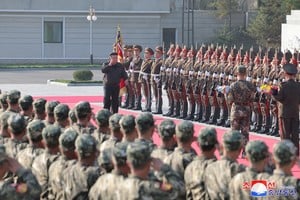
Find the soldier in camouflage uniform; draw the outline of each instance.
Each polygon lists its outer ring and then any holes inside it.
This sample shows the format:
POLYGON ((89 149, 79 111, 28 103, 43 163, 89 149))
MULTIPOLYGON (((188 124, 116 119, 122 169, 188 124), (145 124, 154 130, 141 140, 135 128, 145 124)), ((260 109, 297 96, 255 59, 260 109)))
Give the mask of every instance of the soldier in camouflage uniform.
POLYGON ((26 122, 24 117, 19 114, 11 114, 7 121, 8 123, 8 129, 10 133, 11 137, 5 144, 6 151, 7 155, 13 158, 16 158, 17 154, 22 150, 26 148, 28 144, 27 142, 26 133, 26 122))
POLYGON ((75 108, 71 108, 73 109, 70 109, 68 116, 69 116, 70 124, 72 126, 77 123, 77 120, 75 112, 75 108))
POLYGON ((116 200, 121 198, 118 191, 121 187, 130 170, 127 164, 127 156, 126 151, 127 147, 126 146, 122 146, 122 147, 117 145, 113 150, 112 157, 113 164, 114 168, 112 172, 110 173, 105 174, 99 177, 97 181, 91 189, 89 193, 89 199, 92 200, 116 200))
POLYGON ((153 114, 162 114, 162 103, 163 105, 162 98, 162 76, 164 75, 160 74, 165 72, 163 71, 166 69, 163 69, 165 67, 163 61, 164 63, 163 57, 162 59, 163 53, 163 47, 159 46, 158 45, 155 49, 155 59, 152 65, 151 74, 151 83, 153 96, 155 97, 155 112, 154 110, 153 114), (162 73, 161 70, 161 68, 162 69, 162 73))
POLYGON ((0 112, 1 113, 6 111, 8 107, 7 97, 7 93, 4 93, 0 94, 0 103, 1 107, 0 112))
POLYGON ((55 123, 54 124, 62 128, 62 132, 64 132, 64 130, 70 126, 70 123, 68 115, 70 110, 69 106, 66 104, 60 104, 55 107, 54 112, 55 123))
POLYGON ((206 167, 217 160, 215 153, 218 144, 217 137, 216 128, 204 128, 198 136, 198 144, 201 151, 201 155, 196 159, 190 163, 187 167, 185 171, 184 178, 186 186, 186 200, 200 200, 205 199, 206 195, 204 178, 204 174, 206 167))
POLYGON ((42 142, 42 132, 45 127, 45 124, 40 120, 35 120, 31 122, 30 122, 27 127, 27 136, 29 140, 29 144, 26 148, 22 150, 17 154, 17 158, 21 165, 22 164, 26 169, 31 169, 34 159, 41 154, 44 153, 44 146, 42 142))
MULTIPOLYGON (((181 123, 176 126, 176 137, 178 145, 179 146, 175 149, 173 153, 168 156, 164 161, 166 164, 170 165, 172 169, 178 173, 182 181, 184 181, 184 176, 185 170, 189 163, 191 163, 193 160, 197 155, 195 151, 191 146, 192 142, 195 140, 194 133, 194 127, 192 122, 188 121, 182 121, 181 123)), ((180 193, 180 195, 178 199, 185 199, 186 195, 184 191, 183 193, 180 193)))
POLYGON ((7 99, 8 107, 6 111, 14 113, 19 113, 21 110, 18 102, 21 96, 21 92, 17 90, 12 90, 10 91, 9 91, 7 95, 7 99))
POLYGON ((10 116, 10 113, 8 112, 3 112, 1 113, 0 114, 0 143, 3 144, 7 142, 10 138, 10 134, 8 128, 8 123, 7 121, 10 116))
POLYGON ((61 154, 61 156, 54 162, 53 162, 49 168, 49 181, 48 179, 49 187, 49 192, 48 199, 61 199, 62 197, 62 192, 64 188, 65 184, 63 181, 63 174, 67 168, 68 169, 71 166, 75 164, 76 162, 77 157, 75 151, 75 142, 78 136, 77 132, 71 129, 66 129, 63 134, 60 135, 59 140, 59 146, 61 154))
POLYGON ((46 103, 45 110, 46 108, 46 113, 45 124, 48 125, 54 124, 55 120, 54 115, 54 110, 57 105, 59 105, 59 102, 57 101, 49 101, 46 103))
POLYGON ((250 193, 251 185, 251 181, 256 180, 264 180, 268 179, 270 175, 269 174, 264 172, 264 170, 268 162, 270 154, 268 150, 268 146, 262 141, 257 140, 255 141, 251 141, 247 144, 246 149, 246 155, 248 159, 250 162, 250 167, 247 167, 245 172, 242 172, 233 177, 233 178, 230 183, 229 187, 230 199, 235 200, 239 200, 243 199, 244 200, 253 199, 253 196, 252 198, 250 193))
POLYGON ((166 160, 164 159, 172 153, 173 153, 175 148, 177 145, 177 143, 174 136, 175 136, 175 130, 176 126, 173 120, 167 119, 166 119, 162 121, 159 126, 158 129, 159 136, 161 140, 161 146, 158 146, 160 147, 154 149, 151 155, 152 157, 157 158, 161 160, 166 160))
POLYGON ((168 112, 163 114, 165 116, 169 116, 173 115, 174 104, 174 100, 171 87, 173 75, 172 67, 172 63, 174 59, 174 55, 175 48, 174 44, 171 44, 169 49, 167 53, 168 57, 165 61, 165 65, 163 69, 162 67, 161 73, 164 84, 164 89, 166 90, 168 101, 168 112))
POLYGON ((141 66, 143 61, 141 57, 140 58, 140 54, 142 51, 142 47, 139 45, 134 45, 133 47, 134 51, 134 55, 133 59, 130 64, 130 78, 131 86, 132 86, 135 99, 135 104, 133 109, 136 110, 141 110, 141 98, 142 100, 141 91, 141 85, 138 79, 140 72, 141 66))
POLYGON ((39 184, 34 176, 30 170, 25 169, 15 160, 7 156, 5 152, 5 147, 2 145, 0 145, 0 182, 0 199, 14 200, 33 199, 39 199, 40 194, 41 192, 41 188, 39 184), (10 177, 6 179, 3 179, 4 175, 9 172, 14 174, 16 177, 10 177))
POLYGON ((138 135, 136 127, 135 117, 132 115, 123 115, 119 122, 121 129, 122 135, 123 133, 123 138, 121 142, 117 144, 118 147, 118 145, 122 146, 127 147, 129 143, 133 143, 138 136, 138 135))
POLYGON ((34 99, 33 106, 34 116, 34 120, 36 119, 45 120, 46 116, 46 112, 45 108, 47 101, 46 99, 40 98, 35 100, 34 99))
POLYGON ((88 133, 86 134, 91 134, 95 131, 96 127, 93 126, 90 121, 93 115, 92 110, 90 103, 86 101, 84 101, 77 103, 75 106, 75 112, 77 120, 77 124, 73 124, 72 128, 76 130, 79 134, 88 133))
POLYGON ((121 128, 119 123, 122 116, 121 114, 115 113, 109 119, 110 137, 109 139, 105 141, 101 144, 100 149, 101 152, 106 151, 106 150, 111 151, 114 146, 118 143, 121 142, 123 135, 121 131, 121 128))
POLYGON ((136 126, 138 134, 138 138, 134 141, 140 141, 145 143, 149 145, 152 149, 152 150, 157 146, 153 143, 153 139, 152 139, 154 132, 155 128, 156 128, 154 119, 152 114, 147 112, 148 113, 142 113, 136 117, 136 126))
POLYGON ((31 121, 31 119, 32 121, 34 116, 33 111, 33 97, 30 95, 27 95, 23 96, 23 97, 19 99, 19 103, 21 110, 20 114, 24 116, 27 122, 31 121))
POLYGON ((97 112, 96 117, 97 128, 94 132, 93 135, 99 144, 100 146, 105 140, 109 139, 110 135, 109 123, 109 119, 112 114, 108 109, 102 109, 97 112))
POLYGON ((96 159, 99 153, 97 149, 97 142, 94 137, 88 134, 80 134, 77 138, 75 144, 76 150, 78 157, 78 161, 73 165, 66 170, 63 176, 63 180, 65 184, 63 194, 63 199, 88 199, 88 194, 90 189, 94 184, 98 178, 102 173, 102 169, 96 165, 96 159))
POLYGON ((134 142, 128 146, 127 151, 127 161, 131 170, 131 176, 125 180, 121 187, 119 191, 121 200, 146 199, 178 199, 178 194, 180 194, 183 189, 183 182, 173 170, 169 166, 164 164, 158 159, 151 158, 151 149, 146 143, 140 142, 134 142), (160 174, 159 178, 151 175, 150 166, 156 172, 160 174))
POLYGON ((143 94, 146 102, 145 108, 141 111, 146 112, 151 112, 151 89, 150 83, 151 73, 151 68, 153 63, 152 58, 154 52, 151 48, 147 47, 149 48, 145 48, 144 55, 144 59, 141 66, 139 75, 138 80, 141 85, 141 90, 142 88, 143 94))
POLYGON ((234 130, 227 132, 223 135, 224 156, 219 160, 207 166, 204 175, 204 179, 206 191, 208 195, 206 199, 208 198, 212 200, 218 200, 223 199, 221 200, 229 199, 229 192, 228 188, 231 180, 235 175, 245 170, 245 166, 241 165, 237 163, 237 159, 243 147, 243 137, 240 132, 234 130))
POLYGON ((61 134, 61 129, 57 126, 53 125, 49 125, 43 129, 42 134, 45 146, 45 151, 34 159, 32 166, 32 171, 33 173, 36 177, 42 189, 41 199, 47 199, 48 197, 49 187, 48 183, 49 177, 49 168, 52 163, 58 159, 59 155, 59 137, 61 134))
MULTIPOLYGON (((238 76, 237 78, 238 80, 230 85, 229 93, 227 95, 227 99, 229 104, 232 104, 231 111, 230 122, 231 120, 231 129, 240 131, 243 135, 245 144, 249 141, 249 137, 250 119, 251 110, 250 105, 254 98, 254 94, 256 90, 256 88, 251 83, 246 81, 247 69, 243 66, 239 66, 238 69, 238 76)), ((244 153, 243 151, 243 155, 245 155, 244 153)))
POLYGON ((292 171, 291 171, 293 167, 297 161, 297 149, 293 143, 291 141, 287 140, 283 140, 274 145, 273 150, 273 158, 275 162, 276 168, 274 171, 272 176, 266 181, 270 182, 274 182, 276 184, 276 188, 279 188, 290 187, 290 192, 292 189, 292 192, 287 194, 291 196, 275 196, 277 195, 272 196, 272 199, 299 199, 300 189, 300 181, 292 175, 292 171), (291 194, 294 193, 294 195, 291 194))

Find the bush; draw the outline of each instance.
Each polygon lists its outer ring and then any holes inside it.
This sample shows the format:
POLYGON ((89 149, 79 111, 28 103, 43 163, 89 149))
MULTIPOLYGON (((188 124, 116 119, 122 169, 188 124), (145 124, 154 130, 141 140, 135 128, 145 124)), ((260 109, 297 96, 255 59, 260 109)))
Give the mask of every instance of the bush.
POLYGON ((93 76, 93 75, 92 71, 88 70, 76 70, 78 71, 74 71, 73 74, 73 79, 76 81, 88 81, 92 80, 93 76))

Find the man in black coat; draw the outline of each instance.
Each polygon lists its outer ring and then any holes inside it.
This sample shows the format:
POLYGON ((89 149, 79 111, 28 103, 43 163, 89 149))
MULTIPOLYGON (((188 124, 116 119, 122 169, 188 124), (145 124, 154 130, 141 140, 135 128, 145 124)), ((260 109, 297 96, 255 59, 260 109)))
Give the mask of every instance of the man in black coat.
POLYGON ((127 82, 128 77, 123 65, 122 64, 118 62, 118 54, 114 52, 110 54, 110 60, 108 63, 104 63, 104 65, 102 69, 102 71, 104 74, 104 81, 103 79, 104 85, 104 108, 110 110, 114 113, 118 113, 119 101, 119 92, 120 88, 119 84, 122 77, 125 81, 125 85, 127 82))
POLYGON ((274 89, 271 90, 273 98, 279 102, 279 117, 280 135, 281 139, 288 139, 292 141, 298 150, 296 155, 299 155, 299 115, 300 93, 300 83, 295 81, 295 76, 297 73, 297 67, 290 63, 284 65, 283 68, 285 72, 285 82, 282 83, 278 90, 274 89))

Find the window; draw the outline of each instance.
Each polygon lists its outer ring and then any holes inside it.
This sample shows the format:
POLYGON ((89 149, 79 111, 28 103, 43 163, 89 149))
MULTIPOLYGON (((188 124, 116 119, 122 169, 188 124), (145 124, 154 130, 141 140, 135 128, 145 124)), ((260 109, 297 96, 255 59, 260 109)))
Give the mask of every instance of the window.
POLYGON ((44 23, 44 43, 62 43, 62 36, 63 30, 62 22, 46 21, 44 23))
POLYGON ((170 44, 176 44, 176 28, 163 28, 163 40, 165 47, 169 48, 170 44))

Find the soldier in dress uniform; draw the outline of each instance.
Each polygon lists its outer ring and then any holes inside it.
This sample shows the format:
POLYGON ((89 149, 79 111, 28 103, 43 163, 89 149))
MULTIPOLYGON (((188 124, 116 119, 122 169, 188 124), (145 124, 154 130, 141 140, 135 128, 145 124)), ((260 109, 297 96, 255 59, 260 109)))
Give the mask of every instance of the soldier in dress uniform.
POLYGON ((141 84, 138 80, 140 72, 141 66, 143 62, 142 57, 141 59, 140 54, 142 51, 142 47, 139 45, 135 45, 133 46, 134 54, 133 59, 130 64, 130 71, 131 75, 130 79, 131 85, 133 88, 133 90, 135 98, 135 104, 133 110, 141 110, 141 98, 142 100, 141 91, 141 84))
POLYGON ((162 76, 164 76, 160 73, 165 73, 163 68, 165 68, 164 64, 163 55, 163 47, 159 46, 158 45, 155 49, 155 59, 152 65, 151 74, 151 79, 152 93, 155 99, 155 112, 154 110, 153 114, 162 114, 162 103, 163 105, 162 96, 162 76))
POLYGON ((190 61, 192 65, 193 59, 194 58, 190 59, 189 60, 187 55, 189 51, 187 47, 185 45, 180 55, 181 57, 181 58, 178 64, 179 76, 179 81, 177 89, 179 96, 180 105, 180 109, 179 118, 182 119, 186 118, 187 117, 188 105, 187 96, 186 85, 188 73, 188 70, 185 69, 190 65, 190 61))
MULTIPOLYGON (((128 80, 129 80, 130 80, 131 74, 130 71, 130 63, 132 62, 133 58, 133 46, 131 45, 124 45, 124 61, 123 65, 128 75, 128 80)), ((120 107, 124 108, 131 109, 134 107, 134 98, 133 87, 131 84, 131 83, 132 82, 128 81, 128 84, 126 87, 127 91, 126 95, 125 104, 120 107)))
POLYGON ((194 116, 196 107, 194 92, 194 87, 193 87, 196 81, 195 75, 194 62, 195 51, 192 47, 191 49, 188 53, 188 61, 186 62, 184 71, 185 75, 185 83, 186 81, 185 88, 188 99, 188 109, 187 114, 188 114, 185 120, 194 120, 194 116))
POLYGON ((147 47, 144 52, 144 59, 141 66, 139 75, 138 80, 140 83, 142 88, 143 94, 145 98, 146 102, 145 108, 141 111, 146 112, 151 112, 151 89, 150 81, 151 75, 151 69, 153 61, 152 62, 152 57, 154 53, 154 52, 151 48, 147 47))
POLYGON ((173 115, 174 105, 174 99, 172 93, 171 87, 172 79, 172 63, 174 58, 174 54, 175 48, 174 44, 171 44, 169 49, 167 53, 168 57, 165 61, 165 64, 164 69, 161 73, 164 84, 164 89, 166 90, 168 101, 168 112, 162 115, 166 116, 170 116, 173 115))

